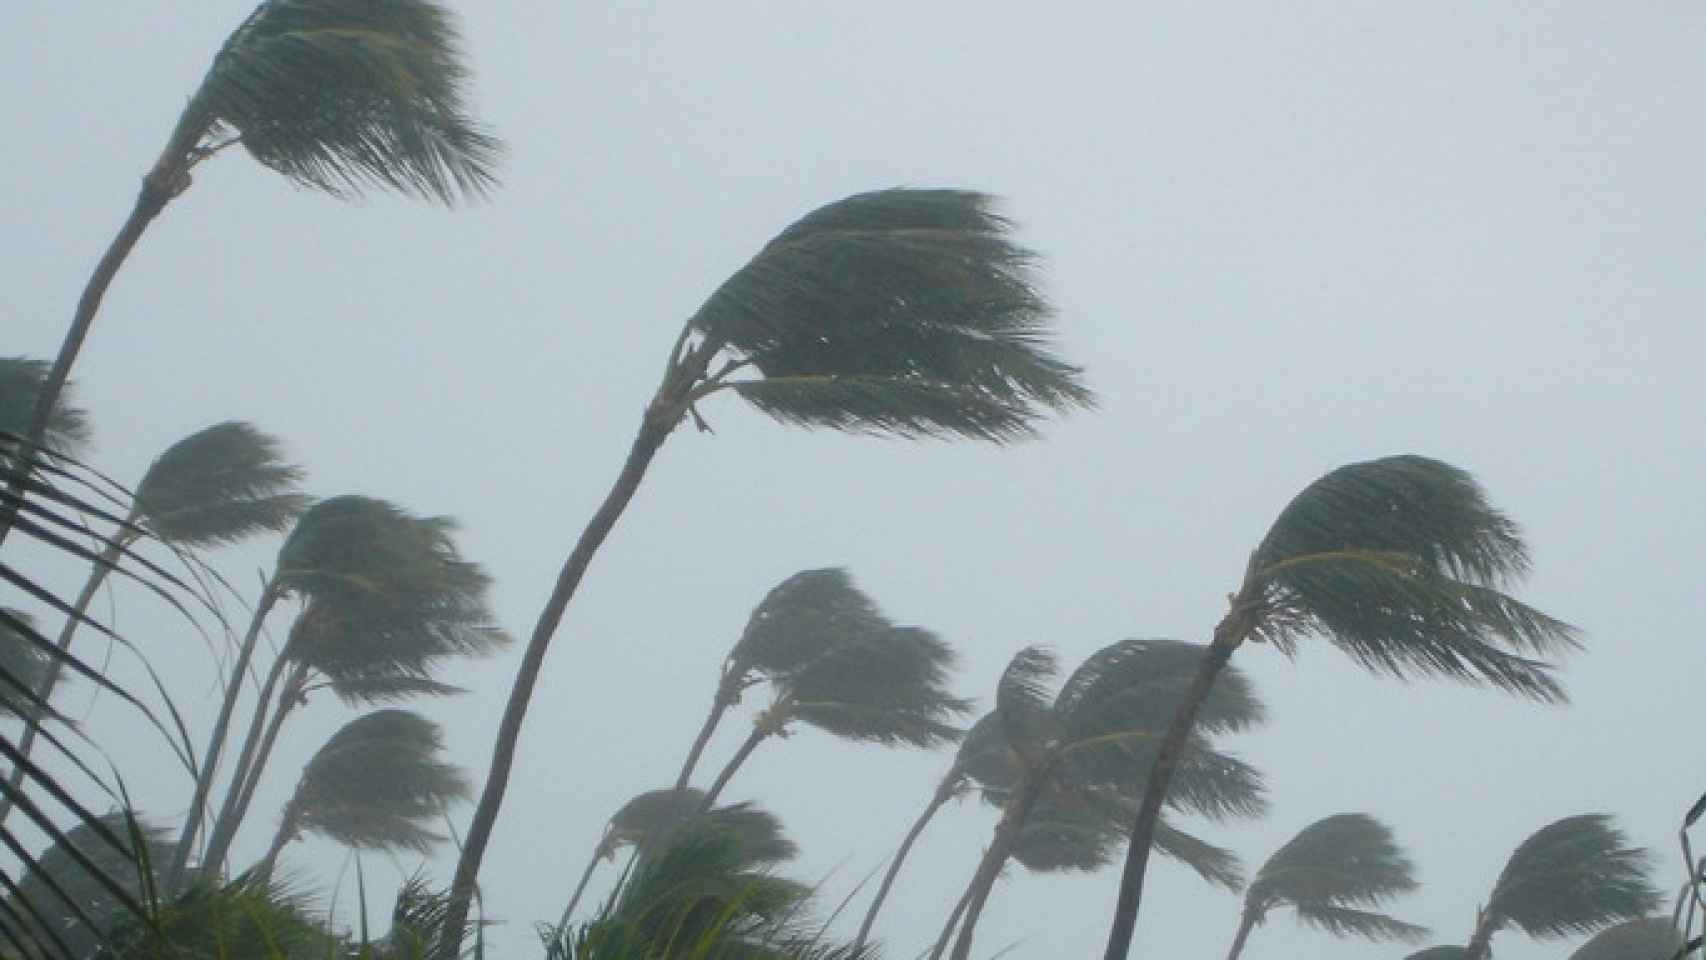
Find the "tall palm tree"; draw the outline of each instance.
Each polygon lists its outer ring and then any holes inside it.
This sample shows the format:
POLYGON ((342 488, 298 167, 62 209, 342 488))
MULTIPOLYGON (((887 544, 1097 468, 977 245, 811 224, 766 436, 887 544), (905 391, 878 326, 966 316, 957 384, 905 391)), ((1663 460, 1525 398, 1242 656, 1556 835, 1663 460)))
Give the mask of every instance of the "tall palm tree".
POLYGON ((1229 598, 1230 610, 1216 627, 1191 692, 1180 705, 1158 755, 1133 827, 1105 959, 1124 960, 1130 948, 1156 818, 1199 709, 1234 652, 1246 642, 1268 642, 1290 656, 1305 637, 1319 635, 1366 668, 1398 677, 1439 676, 1486 685, 1544 702, 1562 702, 1566 696, 1547 665, 1532 657, 1557 654, 1579 644, 1573 628, 1518 601, 1501 589, 1528 571, 1528 555, 1516 525, 1489 504, 1479 484, 1468 473, 1433 459, 1408 454, 1353 464, 1335 470, 1308 486, 1284 509, 1250 557, 1242 584, 1229 598))
MULTIPOLYGON (((451 14, 434 0, 264 0, 227 39, 179 117, 161 153, 145 176, 130 214, 89 277, 25 434, 33 448, 41 444, 54 406, 109 285, 149 224, 190 185, 193 167, 227 148, 240 143, 257 161, 299 185, 342 197, 376 186, 451 204, 460 196, 483 194, 492 184, 500 145, 469 117, 465 104, 467 73, 451 14)), ((0 543, 10 528, 15 504, 0 516, 0 543)), ((14 495, 21 493, 22 474, 13 469, 8 485, 14 495)))
POLYGON ((1671 960, 1684 946, 1684 938, 1669 917, 1657 916, 1629 920, 1603 929, 1572 953, 1567 960, 1671 960))
MULTIPOLYGON (((629 800, 607 822, 603 834, 579 880, 558 924, 558 936, 565 930, 596 866, 601 860, 613 860, 620 849, 626 846, 656 850, 668 842, 668 836, 694 816, 702 805, 704 792, 691 788, 646 791, 629 800)), ((714 808, 702 815, 709 829, 725 832, 736 842, 745 861, 755 865, 780 863, 795 857, 798 848, 784 834, 779 819, 751 803, 738 803, 714 808)))
POLYGON ((1290 907, 1300 922, 1336 936, 1356 936, 1371 940, 1413 941, 1425 935, 1427 929, 1400 921, 1374 909, 1415 888, 1414 866, 1394 839, 1390 828, 1365 813, 1343 813, 1311 823, 1268 858, 1247 887, 1240 922, 1227 960, 1237 960, 1252 930, 1277 908, 1290 907))
MULTIPOLYGON (((192 549, 234 543, 259 533, 282 531, 307 506, 310 499, 294 491, 302 476, 302 468, 284 461, 278 441, 244 422, 228 421, 205 428, 175 443, 154 460, 136 487, 130 510, 111 535, 97 562, 93 564, 56 641, 61 652, 69 649, 95 595, 124 554, 145 532, 162 543, 192 549)), ((31 715, 18 749, 27 757, 31 755, 39 727, 40 715, 31 715)), ((50 698, 62 672, 57 664, 48 670, 36 690, 41 701, 50 698)), ((11 804, 0 800, 0 822, 10 813, 11 804)), ((23 771, 14 768, 10 783, 18 787, 23 771)))
MULTIPOLYGON (((175 890, 202 819, 241 686, 268 615, 281 600, 295 597, 306 608, 322 604, 334 611, 360 611, 360 620, 418 630, 455 650, 465 643, 478 643, 493 630, 484 596, 490 581, 477 565, 462 559, 453 542, 454 521, 444 517, 417 517, 388 502, 354 494, 322 500, 302 514, 278 551, 276 566, 263 588, 229 674, 225 696, 211 733, 166 886, 175 890)), ((241 752, 232 783, 242 790, 263 732, 264 714, 285 669, 276 662, 257 699, 257 713, 241 752)), ((387 631, 365 636, 377 642, 387 631)))
POLYGON ((277 832, 256 873, 269 876, 284 845, 305 833, 318 833, 352 848, 427 852, 444 838, 423 826, 438 819, 450 803, 467 798, 471 787, 461 770, 442 761, 442 735, 436 724, 410 711, 386 708, 352 720, 332 736, 307 763, 292 796, 284 808, 277 832))
POLYGON ((1465 950, 1465 960, 1485 960, 1490 954, 1491 938, 1501 929, 1513 926, 1538 940, 1590 933, 1613 923, 1644 917, 1660 904, 1660 894, 1647 878, 1652 858, 1648 850, 1631 845, 1606 814, 1589 814, 1563 818, 1536 831, 1513 852, 1481 911, 1465 950))
POLYGON ((448 930, 461 929, 510 775, 525 714, 552 638, 596 551, 630 502, 661 445, 690 412, 703 425, 696 406, 717 392, 732 391, 778 421, 849 432, 973 438, 1000 443, 1030 435, 1047 412, 1093 405, 1078 369, 1054 355, 1049 306, 1031 282, 1032 253, 1009 241, 1010 222, 990 211, 990 198, 970 191, 897 189, 856 195, 816 210, 784 230, 717 290, 682 326, 616 482, 570 551, 530 637, 496 735, 489 772, 454 876, 448 930))
MULTIPOLYGON (((967 891, 966 904, 952 955, 955 960, 969 958, 975 928, 996 879, 1023 839, 1030 839, 1032 858, 1092 870, 1113 855, 1107 844, 1121 839, 1132 812, 1130 799, 1142 794, 1148 759, 1156 755, 1161 730, 1186 696, 1207 652, 1201 645, 1162 639, 1131 639, 1104 647, 1088 658, 1053 693, 1051 686, 1058 669, 1053 654, 1038 647, 1026 648, 1013 658, 998 683, 993 723, 1009 749, 979 754, 966 771, 1003 811, 967 891), (1027 827, 1041 814, 1041 828, 1027 836, 1027 827)), ((1169 806, 1216 820, 1258 815, 1266 808, 1260 776, 1253 768, 1216 748, 1212 737, 1248 729, 1264 720, 1264 710, 1243 673, 1230 671, 1202 706, 1199 731, 1185 746, 1179 773, 1166 798, 1169 806)), ((1241 884, 1234 857, 1169 826, 1162 846, 1208 879, 1235 889, 1241 884)))
POLYGON ((697 735, 674 785, 677 791, 686 789, 702 753, 727 710, 739 702, 744 691, 768 676, 780 676, 796 669, 826 650, 888 629, 892 627, 843 568, 825 568, 800 571, 771 589, 750 615, 742 634, 723 662, 710 712, 697 735))

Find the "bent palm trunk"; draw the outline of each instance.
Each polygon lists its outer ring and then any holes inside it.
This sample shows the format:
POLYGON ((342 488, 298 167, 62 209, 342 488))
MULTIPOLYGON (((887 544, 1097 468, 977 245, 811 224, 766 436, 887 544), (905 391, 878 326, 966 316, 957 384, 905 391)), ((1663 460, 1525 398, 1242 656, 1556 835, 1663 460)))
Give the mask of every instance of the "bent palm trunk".
POLYGON ((680 791, 686 788, 706 746, 720 722, 722 716, 733 703, 733 698, 726 689, 727 683, 726 678, 719 686, 712 707, 693 744, 674 785, 675 790, 680 791))
POLYGON ((697 813, 702 814, 709 811, 727 784, 756 748, 770 735, 770 731, 763 725, 758 725, 719 774, 716 780, 704 795, 697 813))
POLYGON ((1249 935, 1259 919, 1259 915, 1247 910, 1241 914, 1240 922, 1226 960, 1238 960, 1246 944, 1249 935))
POLYGON ((876 918, 912 846, 934 816, 946 802, 954 796, 960 781, 960 774, 957 770, 951 770, 938 787, 931 801, 909 830, 891 862, 868 910, 855 939, 854 949, 858 950, 867 940, 876 918))
POLYGON ((950 960, 968 960, 976 925, 994 884, 1006 862, 1046 779, 1045 774, 1028 776, 1014 793, 995 829, 991 844, 984 856, 969 888, 965 915, 950 960))
POLYGON ((281 655, 273 664, 258 696, 255 715, 234 769, 226 798, 210 832, 205 857, 209 863, 217 864, 224 860, 245 815, 265 759, 292 704, 293 696, 307 670, 299 665, 294 669, 282 695, 275 697, 283 672, 291 662, 281 655), (269 709, 273 716, 268 720, 269 709))

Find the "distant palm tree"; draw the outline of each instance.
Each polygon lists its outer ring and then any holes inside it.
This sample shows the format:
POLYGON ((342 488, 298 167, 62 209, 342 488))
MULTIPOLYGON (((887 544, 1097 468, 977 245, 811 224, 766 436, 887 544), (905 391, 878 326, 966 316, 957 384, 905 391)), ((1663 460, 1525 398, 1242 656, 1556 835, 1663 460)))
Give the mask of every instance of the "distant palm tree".
MULTIPOLYGON (((23 445, 30 442, 30 426, 43 391, 50 365, 45 361, 24 356, 0 356, 0 467, 9 473, 22 462, 23 445)), ((73 403, 68 388, 62 388, 40 438, 33 442, 44 451, 73 455, 82 451, 88 444, 91 431, 87 412, 73 403)))
POLYGON ((686 789, 704 749, 728 709, 739 702, 744 691, 767 677, 784 675, 827 650, 893 628, 871 600, 857 588, 844 568, 801 570, 773 588, 750 614, 746 627, 724 661, 710 711, 687 756, 674 786, 678 791, 686 789))
POLYGON ((1288 656, 1304 638, 1317 635, 1343 650, 1365 668, 1399 677, 1438 676, 1487 685, 1544 702, 1562 702, 1566 696, 1547 665, 1531 657, 1550 655, 1578 646, 1575 629, 1514 599, 1500 589, 1526 572, 1529 558, 1516 525, 1490 505, 1473 477, 1450 465, 1418 456, 1396 456, 1340 467, 1308 486, 1283 510, 1249 560, 1243 582, 1229 598, 1230 610, 1216 627, 1200 673, 1167 732, 1132 830, 1105 960, 1124 960, 1130 948, 1156 819, 1199 707, 1235 651, 1246 642, 1270 642, 1288 656))
MULTIPOLYGON (((174 444, 154 460, 137 485, 129 511, 111 535, 86 580, 57 638, 58 649, 68 650, 98 591, 124 554, 145 532, 162 543, 185 548, 203 548, 237 542, 258 533, 282 531, 311 501, 295 491, 303 470, 284 461, 277 441, 246 423, 231 421, 210 426, 174 444)), ((32 712, 18 748, 24 756, 31 756, 41 718, 32 712)), ((40 700, 46 701, 52 694, 62 672, 56 663, 35 689, 40 700)), ((12 803, 0 800, 0 823, 10 814, 12 803)), ((22 769, 14 769, 9 783, 17 788, 23 776, 22 769)))
POLYGON ((45 940, 65 949, 70 957, 88 957, 109 940, 114 925, 134 912, 123 904, 127 897, 133 904, 145 902, 156 883, 156 872, 166 856, 165 832, 119 812, 99 817, 99 824, 82 824, 64 833, 24 867, 21 877, 0 910, 10 926, 22 919, 23 926, 12 930, 13 934, 45 940), (115 837, 122 846, 112 844, 115 837))
POLYGON ((1564 818, 1540 829, 1523 842, 1510 857, 1485 905, 1465 949, 1464 960, 1487 960, 1493 935, 1505 927, 1514 927, 1539 940, 1592 932, 1612 924, 1645 916, 1660 904, 1660 894, 1647 878, 1652 858, 1647 850, 1631 845, 1606 814, 1590 814, 1564 818))
MULTIPOLYGON (((601 860, 612 860, 623 846, 658 850, 667 842, 670 834, 694 816, 701 807, 704 795, 702 791, 687 788, 647 791, 631 799, 610 818, 587 866, 583 872, 558 924, 558 934, 565 930, 595 868, 601 860)), ((738 803, 711 809, 702 815, 712 829, 725 832, 733 838, 746 861, 751 864, 776 864, 792 859, 798 849, 784 834, 779 819, 751 803, 738 803)))
POLYGON ((1356 936, 1371 940, 1415 941, 1427 933, 1425 928, 1409 924, 1373 909, 1417 888, 1413 864, 1397 844, 1389 828, 1367 814, 1348 813, 1329 816, 1306 827, 1266 860, 1246 889, 1241 919, 1227 960, 1237 960, 1252 930, 1263 923, 1274 909, 1291 907, 1300 922, 1339 937, 1356 936))
MULTIPOLYGON (((1200 645, 1162 639, 1133 639, 1106 646, 1085 660, 1055 692, 1050 689, 1057 672, 1055 656, 1039 647, 1026 648, 1011 660, 998 685, 992 724, 1008 749, 978 753, 966 770, 1003 812, 969 887, 952 958, 969 958, 975 928, 993 885, 1006 863, 1025 844, 1028 859, 1051 868, 1095 869, 1112 857, 1132 813, 1132 799, 1142 794, 1147 763, 1157 752, 1161 730, 1185 697, 1207 651, 1200 645)), ((1260 775, 1241 761, 1214 748, 1212 736, 1248 729, 1264 720, 1264 710, 1243 673, 1229 672, 1202 705, 1199 732, 1185 745, 1179 771, 1166 799, 1171 807, 1217 819, 1259 815, 1266 807, 1260 775)), ((1236 889, 1241 881, 1233 855, 1168 827, 1163 850, 1179 857, 1206 879, 1236 889)))
MULTIPOLYGON (((569 554, 529 639, 496 736, 489 772, 453 880, 449 930, 461 929, 510 775, 525 713, 552 637, 596 551, 636 493, 655 454, 685 417, 705 426, 696 406, 717 392, 732 391, 775 419, 804 426, 912 437, 966 437, 1001 443, 1031 434, 1046 413, 1094 404, 1078 369, 1054 355, 1049 306, 1031 282, 1032 253, 1010 242, 1008 221, 990 212, 990 197, 962 191, 901 189, 860 194, 818 209, 787 228, 722 285, 684 324, 668 357, 662 381, 646 409, 622 471, 569 554)), ((442 960, 457 952, 447 945, 442 960)))
POLYGON ((449 803, 467 798, 470 788, 465 774, 442 760, 442 735, 437 725, 410 711, 386 708, 352 720, 331 737, 308 762, 290 800, 286 803, 277 832, 256 873, 269 876, 284 845, 305 833, 319 833, 351 848, 427 852, 443 838, 422 825, 440 818, 449 803))
MULTIPOLYGON (((24 434, 34 448, 42 443, 50 416, 108 286, 150 223, 190 185, 190 173, 199 162, 240 143, 256 160, 299 185, 343 197, 374 186, 450 203, 460 196, 485 192, 493 183, 499 145, 468 116, 464 103, 467 73, 450 13, 433 0, 264 0, 226 40, 142 183, 131 213, 88 279, 59 353, 24 434)), ((0 513, 0 542, 10 529, 13 512, 0 513)), ((18 494, 23 476, 14 470, 7 485, 18 494)))
POLYGON ((1568 960, 1671 960, 1684 946, 1684 937, 1668 917, 1659 916, 1629 920, 1603 929, 1571 954, 1568 960))
MULTIPOLYGON (((325 631, 323 638, 309 630, 330 663, 349 652, 334 654, 329 638, 349 638, 354 649, 385 651, 367 656, 416 655, 425 647, 448 655, 497 642, 485 596, 490 580, 478 566, 461 558, 452 539, 455 521, 444 517, 417 517, 386 501, 347 494, 319 502, 302 514, 278 552, 276 566, 263 589, 229 675, 226 693, 212 731, 167 886, 174 889, 202 819, 241 686, 268 614, 285 597, 301 600, 305 608, 353 618, 359 629, 325 631)), ((244 790, 264 731, 266 713, 289 661, 282 658, 272 668, 257 698, 256 713, 231 779, 236 790, 244 790)), ((225 844, 236 825, 228 820, 220 839, 225 844)))

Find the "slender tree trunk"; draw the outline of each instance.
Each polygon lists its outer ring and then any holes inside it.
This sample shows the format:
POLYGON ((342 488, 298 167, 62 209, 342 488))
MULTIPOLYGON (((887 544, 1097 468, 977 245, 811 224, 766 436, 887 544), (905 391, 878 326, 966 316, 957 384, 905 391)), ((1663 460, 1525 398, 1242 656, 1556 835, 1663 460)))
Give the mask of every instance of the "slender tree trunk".
POLYGON ((1259 919, 1259 915, 1247 909, 1242 912, 1239 925, 1226 960, 1238 960, 1246 944, 1249 935, 1259 919))
POLYGON ((1145 785, 1145 791, 1131 834, 1105 960, 1126 960, 1134 932, 1146 869, 1164 799, 1198 714, 1219 675, 1242 640, 1242 634, 1233 628, 1234 618, 1230 613, 1216 631, 1189 689, 1164 738, 1145 785))
POLYGON ((260 750, 270 751, 271 744, 291 707, 294 694, 306 673, 306 668, 289 660, 284 651, 275 659, 257 698, 256 709, 241 752, 234 768, 226 797, 210 831, 204 858, 208 863, 217 865, 223 862, 244 816, 261 768, 260 750), (274 706, 275 694, 286 667, 293 667, 292 676, 274 706), (268 721, 269 709, 273 717, 268 721))
POLYGON ((877 891, 857 934, 854 945, 855 950, 863 946, 867 940, 876 918, 890 890, 914 843, 934 816, 946 802, 954 796, 963 775, 956 764, 943 779, 937 788, 931 801, 906 834, 901 845, 894 856, 877 891))
POLYGON ((1498 925, 1494 917, 1483 911, 1478 915, 1476 927, 1466 946, 1465 960, 1486 960, 1491 955, 1490 944, 1498 925))
POLYGON ((1015 791, 994 831, 991 843, 968 889, 967 907, 950 960, 968 960, 977 923, 995 882, 1011 853, 1014 844, 1048 776, 1048 770, 1044 769, 1027 775, 1019 788, 1015 791))
POLYGON ((969 903, 971 895, 970 887, 963 893, 952 910, 942 932, 929 953, 928 960, 940 960, 946 950, 954 932, 969 903))
POLYGON ((251 801, 278 739, 284 721, 302 702, 301 698, 309 672, 307 666, 299 665, 288 680, 281 696, 279 709, 275 712, 255 759, 251 765, 242 796, 236 815, 236 822, 239 827, 244 820, 251 801))
POLYGON ((578 882, 561 916, 554 939, 559 940, 567 929, 572 915, 579 902, 598 863, 603 857, 609 838, 609 828, 607 827, 605 835, 595 849, 580 877, 578 882))
MULTIPOLYGON (((62 654, 68 651, 78 628, 100 587, 117 564, 130 540, 121 532, 115 534, 91 570, 73 606, 74 615, 66 619, 57 638, 57 648, 62 654)), ((18 745, 19 753, 26 759, 31 756, 45 712, 40 708, 30 707, 25 713, 25 728, 18 745)), ((63 671, 63 660, 57 658, 49 665, 36 694, 45 704, 52 694, 63 671)), ((13 791, 20 789, 25 773, 22 764, 15 764, 7 779, 11 789, 0 801, 0 825, 8 817, 13 807, 10 797, 13 791)), ((136 516, 132 513, 125 522, 133 522, 136 516)))
POLYGON ((179 887, 205 808, 234 709, 242 688, 242 679, 247 670, 266 617, 281 595, 275 581, 269 581, 258 602, 227 685, 224 698, 206 749, 190 806, 163 885, 169 893, 176 892, 179 887))
POLYGON ((295 835, 295 812, 287 808, 266 854, 255 868, 255 876, 263 882, 271 877, 278 857, 283 849, 295 835))
POLYGON ((435 952, 436 960, 456 960, 483 858, 507 788, 525 715, 552 638, 595 554, 636 493, 654 456, 686 412, 693 387, 705 374, 707 366, 721 345, 708 340, 679 359, 672 356, 662 384, 648 406, 621 472, 564 563, 553 590, 533 629, 502 717, 494 746, 490 768, 457 864, 435 952))
POLYGON ((721 717, 734 702, 727 689, 727 678, 721 681, 711 709, 692 746, 675 783, 674 789, 679 792, 688 786, 692 774, 704 750, 720 722, 721 717))
POLYGON ((720 773, 702 800, 698 812, 702 814, 709 811, 733 776, 761 743, 770 736, 770 730, 764 725, 755 725, 753 731, 720 773))

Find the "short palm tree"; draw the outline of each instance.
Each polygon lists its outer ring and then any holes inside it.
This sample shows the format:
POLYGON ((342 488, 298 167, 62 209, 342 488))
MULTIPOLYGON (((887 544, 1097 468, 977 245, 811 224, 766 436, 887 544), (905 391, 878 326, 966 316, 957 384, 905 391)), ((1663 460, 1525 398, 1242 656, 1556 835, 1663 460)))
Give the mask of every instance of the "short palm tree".
MULTIPOLYGON (((596 866, 601 860, 612 860, 624 846, 649 849, 655 853, 665 845, 670 834, 696 815, 702 806, 704 792, 689 788, 646 791, 631 799, 611 817, 564 911, 558 926, 559 935, 566 928, 596 866)), ((726 832, 736 843, 746 861, 755 865, 780 863, 792 859, 798 849, 784 834, 779 820, 772 814, 750 803, 738 803, 714 808, 699 816, 708 822, 710 829, 726 832)))
POLYGON ((1562 702, 1566 696, 1547 665, 1533 657, 1557 654, 1578 645, 1575 629, 1524 604, 1502 590, 1528 570, 1528 553, 1515 524, 1489 504, 1479 484, 1466 472, 1427 457, 1405 455, 1347 465, 1313 482, 1292 500, 1251 555, 1242 584, 1229 598, 1230 610, 1218 624, 1190 695, 1181 703, 1155 762, 1130 839, 1105 960, 1125 960, 1132 940, 1156 818, 1199 708, 1235 651, 1246 642, 1269 642, 1289 656, 1305 637, 1318 636, 1337 646, 1366 668, 1398 677, 1439 676, 1486 685, 1544 702, 1562 702))
POLYGON ((1609 925, 1646 916, 1660 904, 1660 894, 1647 878, 1652 858, 1647 850, 1631 845, 1606 814, 1569 816, 1539 829, 1513 852, 1478 917, 1464 954, 1465 960, 1485 960, 1491 953, 1491 938, 1502 928, 1514 927, 1539 940, 1593 932, 1609 925))
MULTIPOLYGON (((241 686, 268 615, 281 600, 294 597, 307 607, 353 614, 363 625, 380 623, 385 629, 354 632, 364 642, 377 644, 403 633, 416 645, 425 636, 451 650, 485 642, 494 633, 484 596, 490 580, 477 565, 462 559, 453 542, 454 520, 442 517, 417 517, 385 501, 350 494, 320 501, 301 515, 279 550, 275 568, 263 588, 229 674, 226 692, 210 736, 167 886, 175 890, 202 819, 241 686)), ((239 791, 246 784, 265 724, 265 715, 284 668, 276 662, 257 700, 257 718, 246 737, 232 782, 239 791)))
POLYGON ((1336 936, 1355 936, 1371 940, 1414 941, 1427 933, 1425 928, 1400 921, 1375 909, 1416 888, 1413 865, 1385 825, 1367 814, 1347 813, 1329 816, 1306 827, 1268 858, 1247 887, 1240 922, 1227 960, 1239 958, 1251 931, 1277 909, 1288 906, 1302 923, 1336 936))
MULTIPOLYGON (((308 505, 309 499, 295 491, 303 471, 284 459, 276 440, 246 423, 232 421, 213 425, 178 441, 154 460, 136 487, 128 513, 111 534, 62 627, 57 640, 59 650, 68 651, 94 597, 123 554, 146 533, 166 545, 194 549, 234 543, 254 535, 283 530, 308 505)), ((57 665, 46 673, 36 691, 43 702, 51 696, 62 673, 57 665)), ((36 740, 40 717, 31 716, 18 747, 28 757, 36 740)), ((0 803, 0 822, 10 813, 10 803, 0 803)), ((15 769, 10 783, 16 788, 23 773, 15 769)))
POLYGON ((1049 306, 1031 281, 1032 253, 1010 242, 1010 222, 992 212, 988 196, 964 191, 895 189, 856 195, 816 210, 782 231, 688 318, 678 335, 618 478, 570 552, 529 639, 496 736, 489 772, 453 880, 449 930, 461 929, 508 782, 525 713, 552 638, 595 553, 637 491, 654 456, 677 426, 690 414, 703 426, 697 405, 718 392, 733 392, 780 422, 849 432, 972 438, 1001 443, 1032 434, 1045 413, 1093 405, 1078 369, 1054 355, 1049 306))
MULTIPOLYGON (((1133 639, 1106 646, 1085 660, 1055 692, 1051 688, 1057 669, 1054 656, 1042 648, 1027 648, 1012 658, 998 685, 992 724, 1008 749, 978 753, 966 770, 1003 812, 969 887, 952 957, 959 960, 969 957, 976 925, 997 877, 1025 840, 1032 860, 1058 868, 1096 869, 1114 854, 1108 843, 1123 839, 1135 798, 1143 792, 1147 760, 1156 756, 1162 729, 1184 699, 1207 652, 1202 646, 1173 640, 1133 639)), ((1179 771, 1166 799, 1170 807, 1216 820, 1259 815, 1265 808, 1261 778, 1254 769, 1216 748, 1212 737, 1248 729, 1264 720, 1264 710, 1243 673, 1228 672, 1203 705, 1198 731, 1185 746, 1179 771)), ((1236 889, 1240 884, 1235 857, 1168 826, 1163 847, 1209 880, 1236 889)))
POLYGON ((1628 920, 1603 929, 1571 954, 1568 960, 1672 960, 1685 945, 1682 934, 1668 917, 1660 916, 1628 920))
POLYGON ((470 788, 465 774, 442 760, 443 738, 437 725, 410 711, 386 708, 352 720, 331 737, 307 763, 290 800, 285 805, 277 832, 256 873, 269 876, 284 845, 305 833, 318 833, 352 848, 425 853, 444 838, 423 826, 440 818, 451 803, 467 798, 470 788))
MULTIPOLYGON (((499 145, 469 117, 464 101, 467 73, 450 13, 434 0, 264 0, 225 41, 200 85, 181 112, 164 148, 144 178, 132 211, 90 276, 24 436, 37 445, 108 286, 150 223, 189 186, 193 167, 228 147, 241 144, 256 160, 297 184, 341 197, 375 186, 450 203, 462 195, 481 194, 493 184, 499 145)), ((10 486, 16 494, 22 477, 14 471, 10 486)), ((0 541, 4 540, 11 517, 0 523, 0 541)))

